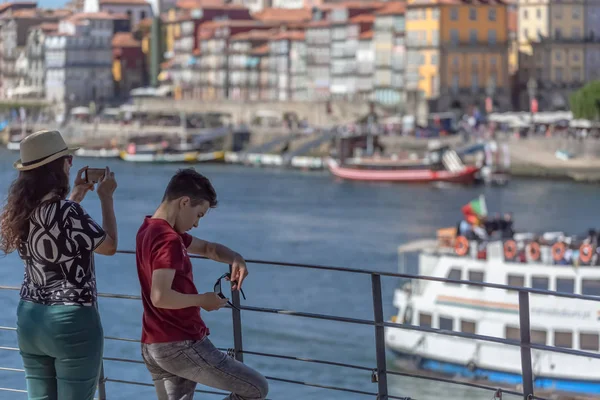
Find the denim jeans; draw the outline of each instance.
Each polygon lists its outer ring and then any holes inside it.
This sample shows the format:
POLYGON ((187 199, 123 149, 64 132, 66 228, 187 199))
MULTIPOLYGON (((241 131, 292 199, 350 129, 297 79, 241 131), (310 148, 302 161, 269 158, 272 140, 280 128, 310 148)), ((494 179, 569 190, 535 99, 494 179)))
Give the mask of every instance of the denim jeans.
POLYGON ((101 368, 103 349, 103 330, 97 308, 92 306, 58 305, 49 306, 21 300, 17 310, 17 336, 26 376, 28 400, 93 400, 101 368))
POLYGON ((260 373, 230 357, 216 348, 207 337, 198 341, 191 340, 175 342, 148 344, 142 344, 142 356, 146 365, 152 376, 159 400, 192 400, 197 383, 226 391, 231 393, 225 400, 262 400, 266 398, 268 391, 268 384, 266 380, 260 373))

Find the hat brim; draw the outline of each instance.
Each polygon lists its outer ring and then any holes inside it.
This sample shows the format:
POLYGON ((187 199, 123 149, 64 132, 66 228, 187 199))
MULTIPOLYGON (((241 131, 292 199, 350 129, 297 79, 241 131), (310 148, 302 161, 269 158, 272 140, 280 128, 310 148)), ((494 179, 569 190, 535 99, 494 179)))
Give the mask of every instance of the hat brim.
POLYGON ((32 170, 47 164, 60 158, 69 155, 73 155, 80 147, 69 147, 67 149, 52 155, 36 163, 29 165, 23 167, 22 162, 20 159, 13 164, 14 168, 20 171, 25 171, 32 170))

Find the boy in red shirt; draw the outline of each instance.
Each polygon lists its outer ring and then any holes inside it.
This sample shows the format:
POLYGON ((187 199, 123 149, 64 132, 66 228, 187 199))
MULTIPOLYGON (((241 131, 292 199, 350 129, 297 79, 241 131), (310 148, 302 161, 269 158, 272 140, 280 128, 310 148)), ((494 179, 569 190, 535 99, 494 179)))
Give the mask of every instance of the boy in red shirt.
POLYGON ((268 383, 261 374, 215 348, 208 338, 209 332, 200 315, 200 310, 213 311, 225 307, 228 299, 223 299, 213 292, 199 294, 193 282, 192 266, 188 253, 204 256, 213 260, 232 265, 232 290, 239 290, 248 273, 244 259, 237 253, 220 244, 207 242, 187 234, 209 210, 217 205, 216 192, 208 179, 192 169, 184 169, 176 173, 168 184, 162 202, 152 217, 146 217, 136 236, 136 259, 144 309, 142 329, 142 356, 152 376, 159 400, 191 400, 197 383, 232 392, 226 399, 235 400, 265 400, 268 390, 268 383))

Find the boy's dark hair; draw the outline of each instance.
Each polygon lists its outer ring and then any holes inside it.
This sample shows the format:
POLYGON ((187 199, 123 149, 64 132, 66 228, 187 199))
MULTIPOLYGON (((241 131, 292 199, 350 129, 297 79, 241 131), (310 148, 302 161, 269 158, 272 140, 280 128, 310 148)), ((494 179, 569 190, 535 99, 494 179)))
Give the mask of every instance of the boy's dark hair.
POLYGON ((190 197, 193 206, 197 206, 202 200, 206 200, 209 204, 209 208, 215 208, 218 204, 216 192, 208 178, 199 173, 192 168, 180 169, 171 179, 167 187, 162 201, 171 201, 186 196, 190 197))

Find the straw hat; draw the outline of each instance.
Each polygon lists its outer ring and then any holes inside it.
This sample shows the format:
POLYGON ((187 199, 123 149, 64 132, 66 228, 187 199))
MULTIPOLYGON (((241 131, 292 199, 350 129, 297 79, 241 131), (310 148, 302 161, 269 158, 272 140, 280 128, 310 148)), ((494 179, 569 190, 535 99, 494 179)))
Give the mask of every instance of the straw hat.
POLYGON ((14 163, 14 168, 20 171, 25 171, 37 168, 67 155, 74 153, 79 148, 68 147, 65 142, 59 131, 53 130, 42 130, 29 135, 20 142, 20 159, 14 163))

